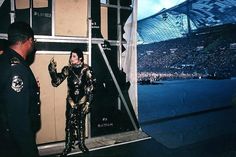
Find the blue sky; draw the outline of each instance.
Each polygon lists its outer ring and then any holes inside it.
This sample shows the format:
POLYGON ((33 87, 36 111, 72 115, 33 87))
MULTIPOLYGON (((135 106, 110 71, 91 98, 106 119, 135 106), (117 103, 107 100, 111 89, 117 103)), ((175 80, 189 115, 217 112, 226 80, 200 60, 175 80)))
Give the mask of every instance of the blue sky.
POLYGON ((186 0, 138 0, 138 20, 152 15, 158 12, 164 8, 170 8, 185 1, 186 0))

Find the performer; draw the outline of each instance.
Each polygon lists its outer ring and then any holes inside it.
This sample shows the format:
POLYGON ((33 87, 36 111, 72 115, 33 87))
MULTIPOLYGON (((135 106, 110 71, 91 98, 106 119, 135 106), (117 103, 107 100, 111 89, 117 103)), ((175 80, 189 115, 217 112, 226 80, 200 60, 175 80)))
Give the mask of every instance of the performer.
POLYGON ((85 120, 86 116, 90 111, 91 103, 93 99, 94 90, 95 84, 95 80, 92 69, 86 64, 84 64, 84 60, 83 53, 80 49, 77 48, 73 50, 72 49, 69 60, 69 65, 63 67, 61 73, 57 73, 56 62, 52 58, 48 67, 49 73, 51 77, 51 82, 54 87, 58 86, 67 78, 68 93, 67 97, 66 110, 66 126, 65 131, 66 135, 65 140, 65 148, 61 155, 62 156, 67 156, 68 153, 70 153, 76 141, 79 147, 82 152, 87 152, 89 151, 85 144, 85 120))

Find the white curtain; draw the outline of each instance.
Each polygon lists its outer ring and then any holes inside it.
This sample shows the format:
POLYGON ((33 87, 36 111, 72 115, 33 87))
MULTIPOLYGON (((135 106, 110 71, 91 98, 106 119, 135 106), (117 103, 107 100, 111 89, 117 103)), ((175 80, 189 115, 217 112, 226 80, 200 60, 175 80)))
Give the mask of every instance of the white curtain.
POLYGON ((136 48, 137 40, 137 1, 139 0, 133 0, 133 11, 128 19, 125 24, 124 29, 125 32, 123 36, 127 43, 122 46, 124 46, 126 50, 122 53, 121 64, 121 65, 123 69, 126 74, 126 80, 130 82, 131 84, 129 91, 129 95, 134 108, 134 110, 136 114, 138 113, 137 94, 137 46, 136 48))

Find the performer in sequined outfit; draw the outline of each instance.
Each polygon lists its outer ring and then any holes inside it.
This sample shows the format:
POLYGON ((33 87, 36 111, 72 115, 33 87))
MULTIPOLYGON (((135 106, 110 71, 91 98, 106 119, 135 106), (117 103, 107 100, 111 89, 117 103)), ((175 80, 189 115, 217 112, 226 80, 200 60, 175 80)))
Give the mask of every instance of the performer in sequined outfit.
POLYGON ((95 86, 95 79, 91 67, 86 64, 84 64, 84 60, 83 53, 80 49, 77 48, 73 50, 72 49, 69 60, 69 65, 63 67, 60 73, 57 72, 56 63, 52 58, 48 67, 49 73, 51 77, 51 82, 54 87, 59 86, 67 77, 68 93, 66 102, 66 126, 65 131, 66 135, 65 140, 65 148, 61 155, 62 156, 67 156, 68 152, 69 154, 76 143, 82 152, 87 152, 89 151, 85 144, 85 120, 86 116, 90 111, 91 104, 93 97, 95 86))

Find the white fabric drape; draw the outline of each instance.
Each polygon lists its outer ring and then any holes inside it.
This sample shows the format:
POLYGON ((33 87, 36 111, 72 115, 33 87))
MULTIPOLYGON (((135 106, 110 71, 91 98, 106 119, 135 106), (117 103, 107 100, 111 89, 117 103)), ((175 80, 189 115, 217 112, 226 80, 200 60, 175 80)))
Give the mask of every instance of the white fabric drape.
POLYGON ((130 82, 131 84, 129 91, 129 95, 134 108, 134 110, 136 114, 138 113, 137 102, 137 46, 136 48, 137 40, 137 36, 136 38, 137 30, 137 0, 133 0, 133 11, 129 17, 125 24, 124 29, 125 32, 123 36, 127 43, 122 46, 124 46, 126 50, 122 53, 121 64, 122 67, 124 72, 126 73, 126 80, 130 82))

